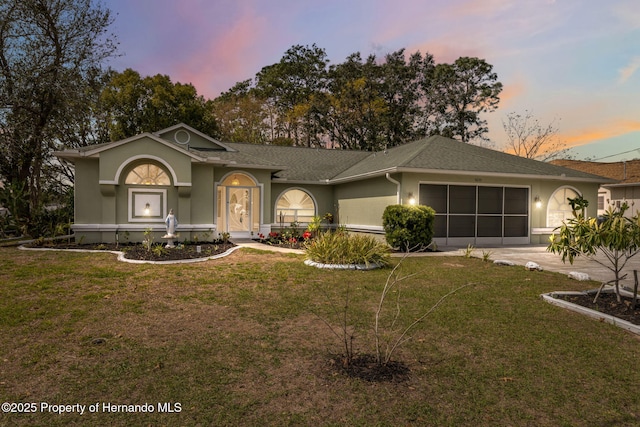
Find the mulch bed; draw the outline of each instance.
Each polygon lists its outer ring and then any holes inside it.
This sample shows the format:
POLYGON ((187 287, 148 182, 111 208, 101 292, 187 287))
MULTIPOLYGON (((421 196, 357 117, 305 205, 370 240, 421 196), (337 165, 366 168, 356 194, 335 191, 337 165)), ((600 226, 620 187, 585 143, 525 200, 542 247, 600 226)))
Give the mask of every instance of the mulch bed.
POLYGON ((640 300, 634 311, 632 307, 633 305, 632 299, 623 297, 622 302, 618 302, 615 293, 601 293, 594 304, 594 295, 562 295, 557 297, 566 301, 610 315, 640 326, 640 300))
POLYGON ((150 252, 144 244, 120 244, 118 245, 109 243, 97 244, 81 244, 61 242, 54 243, 46 243, 39 245, 30 245, 30 247, 58 249, 102 250, 107 251, 119 251, 124 252, 125 259, 151 261, 170 261, 206 258, 220 254, 225 252, 236 245, 230 242, 224 243, 183 243, 175 248, 164 248, 164 245, 154 244, 150 252), (197 246, 200 246, 200 252, 197 251, 197 246))
POLYGON ((334 356, 330 358, 330 364, 332 368, 345 375, 371 382, 386 382, 399 383, 408 380, 410 376, 410 370, 404 363, 396 361, 391 361, 385 364, 378 364, 374 355, 364 354, 355 356, 348 364, 343 355, 334 356))

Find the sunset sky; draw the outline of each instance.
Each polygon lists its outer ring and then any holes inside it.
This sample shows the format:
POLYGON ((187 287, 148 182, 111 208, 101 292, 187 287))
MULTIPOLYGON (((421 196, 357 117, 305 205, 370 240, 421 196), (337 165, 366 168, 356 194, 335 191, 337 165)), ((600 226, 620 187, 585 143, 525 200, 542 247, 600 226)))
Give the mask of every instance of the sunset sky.
POLYGON ((192 83, 201 95, 212 99, 238 82, 252 78, 264 66, 278 62, 286 50, 293 45, 315 45, 324 49, 332 63, 341 63, 351 53, 383 55, 404 48, 409 54, 417 51, 433 53, 436 63, 451 62, 461 56, 477 56, 492 64, 503 87, 499 110, 487 115, 491 139, 499 150, 506 140, 502 122, 508 112, 524 113, 527 109, 545 125, 556 120, 562 140, 579 147, 575 154, 610 161, 640 157, 640 3, 636 0, 335 0, 314 1, 292 0, 102 0, 116 16, 112 30, 119 36, 121 56, 109 64, 117 70, 132 68, 144 75, 167 74, 175 82, 192 83))

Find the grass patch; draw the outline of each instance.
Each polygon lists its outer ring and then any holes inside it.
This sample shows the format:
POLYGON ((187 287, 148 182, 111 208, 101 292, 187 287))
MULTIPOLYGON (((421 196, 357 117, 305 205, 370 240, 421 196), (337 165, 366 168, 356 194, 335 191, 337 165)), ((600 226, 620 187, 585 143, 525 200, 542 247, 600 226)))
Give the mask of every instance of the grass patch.
POLYGON ((637 425, 640 420, 640 397, 634 388, 640 381, 638 338, 623 330, 544 303, 538 295, 549 291, 594 288, 594 283, 575 282, 552 272, 528 272, 520 267, 499 267, 474 258, 431 256, 408 258, 401 267, 406 274, 419 273, 401 284, 401 323, 410 322, 449 291, 471 281, 477 284, 452 296, 418 327, 396 356, 412 371, 404 383, 371 383, 340 375, 331 365, 334 355, 342 350, 339 342, 315 313, 337 326, 347 284, 351 291, 349 324, 357 326, 355 346, 360 353, 373 353, 371 323, 388 270, 358 271, 326 271, 303 265, 303 257, 241 250, 223 259, 187 265, 136 265, 116 262, 113 254, 27 252, 1 247, 0 257, 7 261, 0 270, 0 401, 14 402, 151 404, 180 402, 180 413, 141 413, 30 414, 0 413, 0 425, 123 425, 527 425, 546 426, 637 425))

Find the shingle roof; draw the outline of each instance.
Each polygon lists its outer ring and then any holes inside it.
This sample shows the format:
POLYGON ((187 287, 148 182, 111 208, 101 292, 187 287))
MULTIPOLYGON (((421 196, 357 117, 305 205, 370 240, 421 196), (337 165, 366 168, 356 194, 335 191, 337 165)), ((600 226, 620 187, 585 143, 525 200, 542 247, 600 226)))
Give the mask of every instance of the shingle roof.
POLYGON ((377 176, 387 173, 409 171, 456 173, 471 173, 569 179, 606 183, 611 181, 596 175, 590 170, 571 169, 548 163, 532 160, 438 136, 429 137, 380 152, 371 152, 235 143, 221 143, 208 148, 187 148, 159 137, 159 133, 140 135, 120 141, 56 153, 60 157, 73 158, 103 151, 146 136, 175 147, 194 157, 195 161, 203 161, 231 166, 264 169, 273 171, 275 180, 332 183, 357 179, 364 176, 377 176))
POLYGON ((515 175, 550 176, 597 180, 602 178, 595 175, 513 155, 485 148, 439 136, 433 136, 390 149, 382 153, 373 153, 369 157, 353 166, 334 178, 338 179, 367 174, 377 171, 411 169, 419 169, 433 171, 449 171, 515 175))
MULTIPOLYGON (((263 162, 281 166, 273 170, 279 170, 275 176, 280 179, 292 181, 325 181, 331 179, 346 169, 368 157, 371 153, 358 151, 335 150, 295 147, 234 143, 225 143, 228 147, 237 151, 237 153, 230 152, 222 154, 230 159, 235 158, 236 154, 241 153, 263 162)), ((220 152, 215 151, 210 155, 219 156, 220 152)))
POLYGON ((608 163, 600 162, 584 161, 561 159, 550 162, 556 165, 606 177, 624 184, 629 184, 640 183, 640 160, 634 160, 623 162, 612 162, 608 163))

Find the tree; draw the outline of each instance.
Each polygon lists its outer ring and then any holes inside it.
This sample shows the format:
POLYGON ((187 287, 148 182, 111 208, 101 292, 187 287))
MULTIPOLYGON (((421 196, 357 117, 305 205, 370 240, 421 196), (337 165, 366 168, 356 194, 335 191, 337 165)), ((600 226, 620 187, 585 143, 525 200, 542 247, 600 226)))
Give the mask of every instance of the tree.
POLYGON ((370 55, 364 62, 359 53, 352 54, 342 63, 330 67, 325 104, 321 115, 323 128, 331 141, 343 148, 373 151, 399 145, 416 139, 424 135, 421 128, 417 125, 417 119, 424 96, 421 90, 426 72, 433 64, 433 58, 429 54, 423 57, 418 51, 407 59, 403 48, 385 56, 384 61, 379 63, 375 55, 370 55))
POLYGON ((481 118, 481 114, 494 111, 499 103, 499 95, 502 90, 502 84, 497 81, 497 74, 492 71, 492 66, 482 59, 467 57, 461 57, 452 64, 437 64, 425 81, 425 91, 427 95, 425 110, 425 115, 430 118, 429 130, 431 134, 437 134, 467 142, 475 140, 487 141, 486 134, 488 132, 487 121, 481 118))
POLYGON ((426 135, 419 125, 420 105, 424 103, 426 94, 421 90, 425 83, 425 77, 431 73, 434 66, 433 56, 429 54, 422 55, 419 51, 406 58, 405 50, 401 49, 385 56, 385 61, 379 66, 381 75, 380 88, 381 95, 385 102, 386 108, 386 113, 383 117, 384 136, 387 147, 397 146, 417 139, 426 135))
POLYGON ((512 112, 508 113, 505 120, 502 121, 503 127, 507 135, 508 139, 506 146, 507 150, 512 152, 518 156, 545 161, 551 160, 560 156, 568 150, 565 147, 566 144, 558 139, 558 128, 555 120, 545 126, 526 109, 523 114, 512 112))
POLYGON ((325 51, 315 45, 309 46, 295 45, 288 49, 279 62, 263 68, 256 76, 256 84, 255 88, 257 96, 265 100, 272 105, 275 114, 273 139, 280 137, 292 138, 296 145, 312 146, 321 144, 321 136, 313 112, 312 100, 314 95, 320 93, 325 85, 327 61, 325 51))
POLYGON ((601 288, 607 283, 614 283, 618 301, 621 301, 619 282, 625 277, 620 274, 628 260, 640 253, 640 213, 630 219, 624 215, 629 206, 625 203, 618 209, 609 208, 602 220, 586 217, 584 211, 589 203, 581 197, 569 200, 574 216, 557 229, 557 233, 552 234, 547 250, 561 255, 563 263, 568 259, 571 264, 577 256, 586 256, 608 269, 614 274, 614 279, 609 282, 603 283, 601 288), (604 261, 594 257, 598 253, 604 254, 604 261))
POLYGON ((110 80, 102 92, 100 100, 109 124, 111 140, 117 140, 133 136, 145 132, 153 132, 173 125, 182 122, 210 135, 215 135, 218 130, 212 112, 213 106, 211 101, 206 101, 203 97, 198 95, 195 87, 191 84, 173 83, 168 76, 159 74, 142 78, 139 73, 131 69, 127 69, 121 73, 112 71, 110 80))
POLYGON ((321 113, 321 124, 329 139, 335 144, 344 149, 364 150, 371 151, 384 148, 383 120, 388 111, 380 90, 379 79, 380 70, 375 61, 375 56, 370 56, 364 62, 358 52, 349 56, 345 62, 331 67, 329 73, 328 94, 323 98, 324 104, 320 109, 321 113))
POLYGON ((269 138, 268 114, 265 101, 257 97, 251 86, 251 79, 238 83, 228 91, 222 94, 213 101, 213 113, 218 126, 219 136, 222 140, 234 142, 245 142, 259 144, 264 144, 268 142, 269 138))
MULTIPOLYGON (((53 149, 58 148, 61 136, 65 135, 68 124, 76 122, 79 110, 90 93, 103 61, 116 53, 116 42, 107 31, 112 22, 110 11, 88 0, 6 0, 0 3, 0 179, 9 187, 17 190, 9 196, 24 198, 24 203, 17 204, 13 215, 28 225, 34 212, 41 208, 48 193, 46 185, 51 179, 45 175, 45 164, 49 161, 53 149)), ((83 121, 87 115, 80 114, 83 121)))

